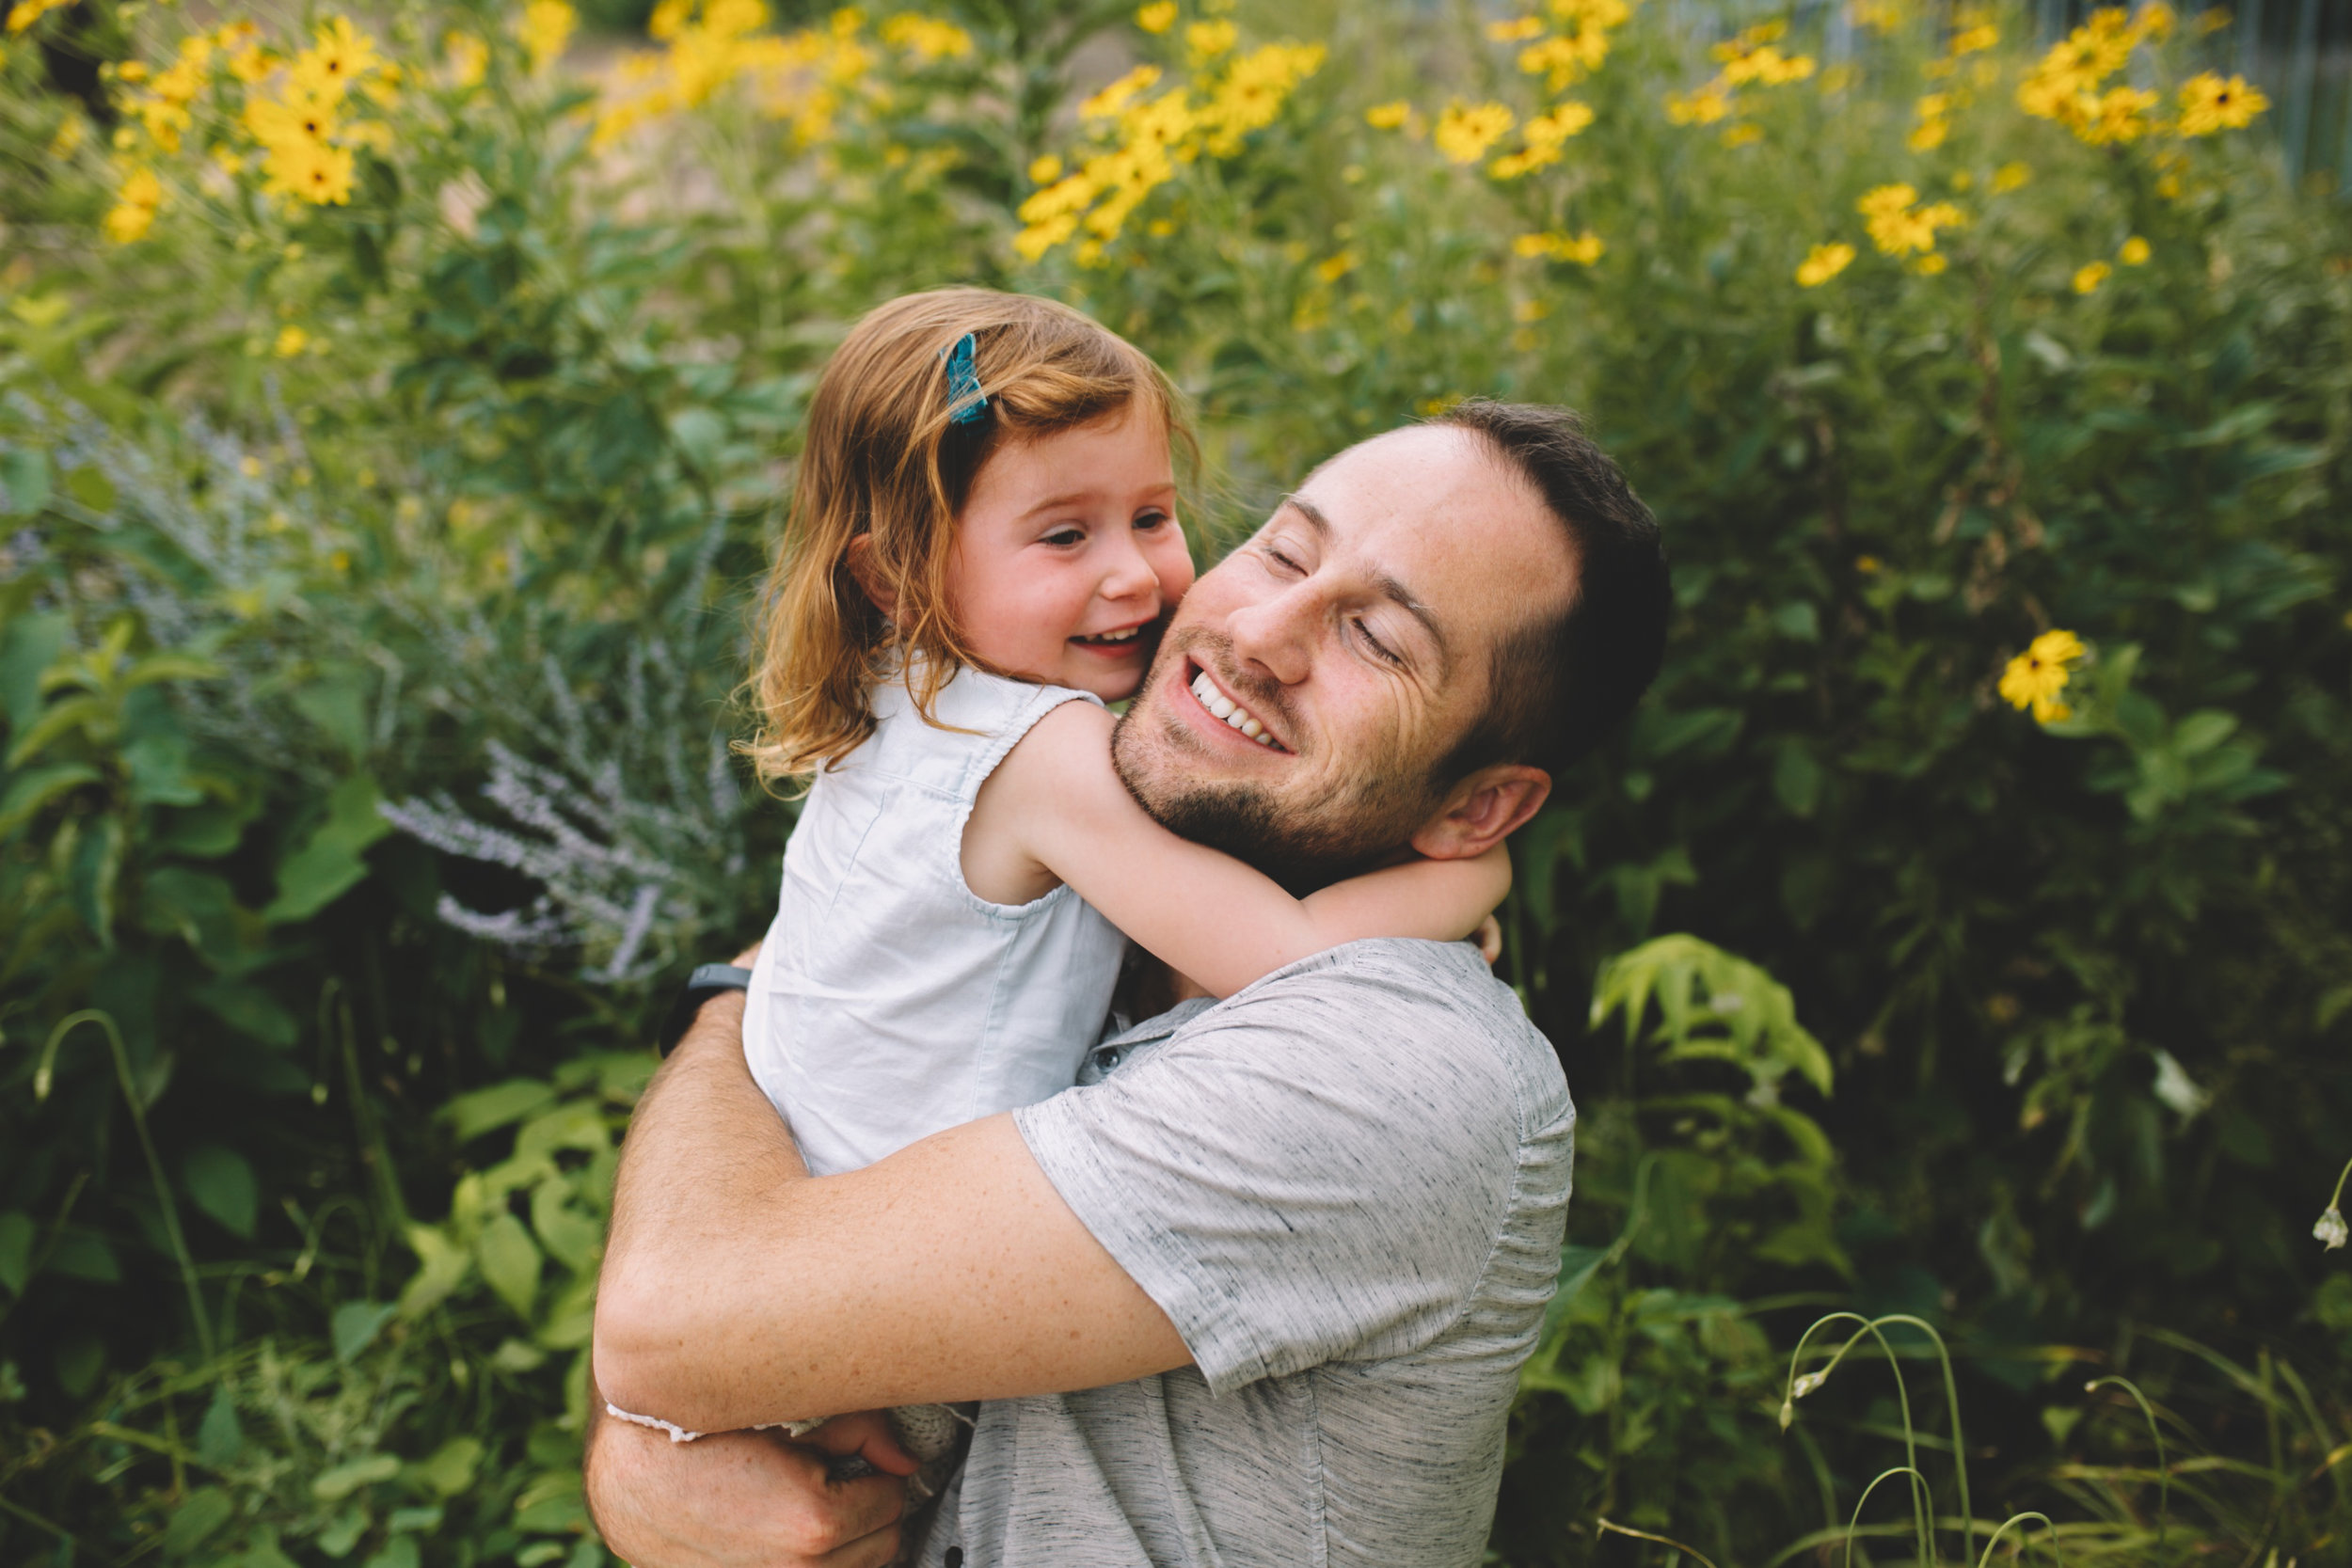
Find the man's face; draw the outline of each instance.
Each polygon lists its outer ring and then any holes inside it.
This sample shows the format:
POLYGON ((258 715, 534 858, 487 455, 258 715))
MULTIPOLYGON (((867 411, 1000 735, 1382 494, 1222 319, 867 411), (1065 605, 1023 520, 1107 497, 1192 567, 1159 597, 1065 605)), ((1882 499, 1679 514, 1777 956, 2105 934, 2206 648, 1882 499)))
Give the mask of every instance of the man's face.
POLYGON ((1317 884, 1402 847, 1443 806, 1452 781, 1435 776, 1442 760, 1487 708, 1490 659, 1500 640, 1539 617, 1560 614, 1575 586, 1571 549, 1536 492, 1474 433, 1442 425, 1396 430, 1344 451, 1318 470, 1253 537, 1198 581, 1179 608, 1153 666, 1116 734, 1113 755, 1122 779, 1150 814, 1182 835, 1234 854, 1295 887, 1317 884))

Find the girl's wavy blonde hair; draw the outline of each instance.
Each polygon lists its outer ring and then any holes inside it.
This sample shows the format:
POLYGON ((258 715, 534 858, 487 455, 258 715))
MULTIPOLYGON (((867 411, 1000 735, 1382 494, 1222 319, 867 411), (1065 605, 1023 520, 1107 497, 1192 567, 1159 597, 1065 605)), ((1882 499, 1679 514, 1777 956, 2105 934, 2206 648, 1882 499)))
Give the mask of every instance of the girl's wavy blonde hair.
POLYGON ((754 739, 740 745, 764 781, 805 778, 840 760, 874 732, 870 689, 883 678, 902 678, 927 721, 940 689, 960 668, 988 666, 965 645, 945 590, 956 520, 983 465, 999 447, 1096 422, 1133 407, 1162 423, 1173 446, 1190 454, 1194 443, 1173 387, 1150 357, 1083 314, 1050 299, 957 287, 902 296, 873 310, 855 326, 823 371, 812 403, 783 540, 769 580, 757 636, 761 654, 750 684, 759 723, 754 739), (986 412, 964 424, 952 421, 946 360, 969 333, 986 412), (884 615, 850 569, 852 543, 868 539, 864 572, 897 605, 897 616, 884 615))

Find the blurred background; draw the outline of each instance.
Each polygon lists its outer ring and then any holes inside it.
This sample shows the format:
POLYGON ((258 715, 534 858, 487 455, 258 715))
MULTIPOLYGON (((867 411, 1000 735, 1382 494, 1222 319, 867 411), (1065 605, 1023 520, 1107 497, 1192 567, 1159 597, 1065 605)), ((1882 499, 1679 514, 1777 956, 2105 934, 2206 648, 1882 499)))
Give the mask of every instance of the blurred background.
POLYGON ((1666 526, 1678 605, 1665 673, 1637 719, 1521 836, 1504 969, 1560 1051, 1585 1119, 1562 1288, 1523 1382, 1491 1557, 1499 1564, 1673 1562, 1682 1543, 1716 1563, 1977 1560, 1987 1549, 2126 1564, 2352 1561, 2352 1279, 2333 1188, 2352 1148, 2352 14, 2331 0, 2247 0, 2241 12, 1853 0, 1777 8, 1689 0, 1157 0, 1136 7, 966 0, 905 12, 737 0, 431 0, 362 8, 12 0, 0 45, 0 1562, 600 1564, 577 1481, 591 1292, 617 1141, 672 987, 763 927, 791 814, 732 759, 747 628, 815 370, 861 311, 903 290, 969 280, 1068 299, 1157 356, 1193 398, 1204 441, 1188 519, 1205 562, 1336 447, 1474 393, 1581 407, 1666 526))

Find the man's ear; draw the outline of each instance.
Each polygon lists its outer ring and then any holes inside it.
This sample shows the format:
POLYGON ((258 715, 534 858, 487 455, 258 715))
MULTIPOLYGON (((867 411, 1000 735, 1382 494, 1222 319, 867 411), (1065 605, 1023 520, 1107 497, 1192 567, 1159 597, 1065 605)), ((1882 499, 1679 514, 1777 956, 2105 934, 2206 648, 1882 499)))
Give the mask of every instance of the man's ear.
POLYGON ((1430 860, 1470 859, 1488 850, 1534 816, 1547 800, 1551 788, 1551 777, 1543 769, 1520 764, 1500 764, 1478 770, 1454 787, 1444 805, 1410 840, 1412 848, 1430 860))
POLYGON ((861 590, 887 620, 896 621, 898 597, 894 588, 877 568, 871 534, 860 533, 849 542, 845 563, 861 590))

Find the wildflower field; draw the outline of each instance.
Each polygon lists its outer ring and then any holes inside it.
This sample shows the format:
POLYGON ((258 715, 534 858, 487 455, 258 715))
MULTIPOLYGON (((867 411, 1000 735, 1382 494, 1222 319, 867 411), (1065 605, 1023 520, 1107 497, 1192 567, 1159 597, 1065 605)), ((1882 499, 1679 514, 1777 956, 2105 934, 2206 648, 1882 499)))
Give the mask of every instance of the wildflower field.
POLYGON ((748 623, 815 369, 859 312, 901 291, 961 280, 1047 293, 1087 308, 1171 369, 1203 429, 1188 521, 1206 559, 1339 445, 1474 393, 1578 405, 1665 522, 1678 605, 1665 674, 1635 721, 1520 837, 1504 967, 1562 1052, 1584 1120, 1562 1283, 1517 1408, 1492 1559, 1506 1565, 2033 1560, 2267 1567, 2352 1561, 2352 1279, 2337 1186, 2352 1117, 2352 207, 2280 177, 2262 91, 2231 72, 2231 18, 2141 3, 2039 38, 2025 8, 1891 0, 1718 8, 1685 0, 954 0, 922 11, 775 9, 784 0, 393 0, 366 9, 165 0, 12 0, 0 53, 0 1563, 599 1564, 578 1479, 590 1299, 617 1142, 671 987, 762 928, 790 815, 731 757, 748 623))

